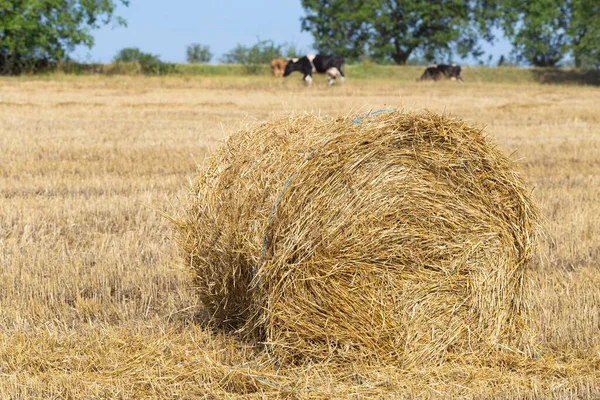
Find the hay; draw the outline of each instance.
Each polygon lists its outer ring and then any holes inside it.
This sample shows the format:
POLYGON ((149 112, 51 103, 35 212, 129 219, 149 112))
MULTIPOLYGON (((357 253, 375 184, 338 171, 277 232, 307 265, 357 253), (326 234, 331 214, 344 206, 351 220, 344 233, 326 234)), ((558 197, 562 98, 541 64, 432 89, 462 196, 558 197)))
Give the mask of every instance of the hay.
POLYGON ((351 361, 362 358, 408 366, 438 363, 469 355, 482 357, 501 348, 522 351, 530 340, 523 299, 526 267, 532 255, 537 214, 522 181, 507 158, 486 141, 480 130, 455 119, 430 113, 393 112, 367 116, 359 121, 350 117, 328 120, 309 115, 267 123, 234 134, 210 157, 192 191, 192 202, 184 217, 178 222, 179 242, 194 273, 199 296, 217 326, 234 329, 254 341, 263 343, 278 359, 351 361))

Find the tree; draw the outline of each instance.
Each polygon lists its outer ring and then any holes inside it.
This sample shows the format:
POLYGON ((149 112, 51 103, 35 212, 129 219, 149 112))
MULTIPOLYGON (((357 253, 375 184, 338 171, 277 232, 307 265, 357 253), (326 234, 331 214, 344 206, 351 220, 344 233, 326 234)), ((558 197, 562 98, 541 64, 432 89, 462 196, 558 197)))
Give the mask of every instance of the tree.
POLYGON ((188 63, 194 64, 195 63, 208 63, 212 58, 212 54, 210 50, 209 46, 199 44, 195 43, 188 46, 186 50, 187 59, 188 63))
POLYGON ((558 66, 565 57, 571 56, 576 67, 587 66, 598 66, 600 62, 600 3, 596 0, 533 0, 525 2, 518 0, 504 0, 503 5, 503 25, 506 36, 511 38, 517 59, 523 60, 535 66, 544 67, 551 67, 558 66))
POLYGON ((600 3, 596 0, 572 0, 569 10, 570 12, 570 22, 566 32, 570 39, 570 48, 576 67, 591 67, 600 68, 600 3))
POLYGON ((366 53, 368 43, 372 35, 372 21, 375 13, 373 7, 376 1, 370 0, 302 0, 302 5, 307 15, 301 19, 301 30, 310 32, 313 36, 315 48, 321 53, 342 55, 349 61, 355 61, 366 53))
POLYGON ((457 53, 462 56, 470 54, 479 57, 482 53, 478 45, 478 39, 482 36, 491 41, 489 7, 486 1, 466 0, 432 0, 428 1, 416 0, 302 0, 302 5, 307 15, 302 20, 302 30, 311 32, 315 40, 315 45, 320 52, 341 54, 352 62, 365 55, 379 61, 392 60, 398 64, 405 64, 412 53, 420 53, 427 61, 457 53))
POLYGON ((143 53, 139 48, 122 48, 113 58, 113 62, 138 62, 147 53, 143 53))
POLYGON ((252 74, 259 73, 263 64, 269 64, 272 59, 279 57, 281 57, 283 45, 276 45, 272 40, 262 40, 258 39, 256 44, 250 47, 239 44, 228 53, 224 54, 221 60, 223 63, 238 64, 243 64, 247 73, 252 74))
POLYGON ((280 46, 281 52, 280 56, 286 58, 299 58, 306 54, 306 52, 298 47, 296 44, 292 43, 284 43, 284 44, 280 46))
POLYGON ((268 64, 273 58, 280 57, 282 52, 282 45, 276 45, 272 40, 262 40, 258 39, 256 44, 251 47, 239 44, 228 53, 224 54, 220 61, 225 63, 236 64, 245 64, 249 63, 262 64, 268 64))
MULTIPOLYGON (((40 65, 61 61, 78 45, 92 46, 94 41, 90 31, 112 21, 117 4, 129 5, 129 0, 0 0, 0 73, 7 74, 16 74, 28 69, 35 69, 40 65)), ((125 26, 125 22, 121 17, 116 17, 116 24, 125 26)))
POLYGON ((565 30, 567 25, 566 0, 533 0, 526 2, 518 0, 509 0, 505 5, 503 24, 506 36, 510 38, 514 47, 513 53, 518 61, 525 61, 535 66, 544 67, 550 67, 558 65, 565 53, 565 47, 568 42, 565 30))
POLYGON ((172 72, 176 69, 173 64, 165 63, 161 61, 159 56, 149 53, 142 52, 139 48, 123 48, 117 53, 113 59, 114 62, 139 63, 142 72, 149 75, 162 74, 167 74, 172 72))

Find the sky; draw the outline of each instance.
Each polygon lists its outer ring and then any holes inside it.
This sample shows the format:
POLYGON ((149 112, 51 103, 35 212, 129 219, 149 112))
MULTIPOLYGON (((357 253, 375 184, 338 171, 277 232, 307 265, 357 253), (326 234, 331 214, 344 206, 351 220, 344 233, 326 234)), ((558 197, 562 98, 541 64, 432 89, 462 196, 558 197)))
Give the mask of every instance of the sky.
MULTIPOLYGON (((129 7, 119 6, 116 14, 127 19, 127 27, 114 26, 112 23, 93 32, 95 44, 92 48, 78 47, 72 55, 76 59, 83 62, 109 63, 119 50, 126 47, 138 47, 141 51, 159 55, 164 62, 186 63, 186 48, 189 44, 198 43, 209 46, 213 56, 212 63, 217 63, 222 56, 239 44, 250 46, 255 44, 258 40, 272 40, 277 44, 292 44, 297 48, 307 53, 314 52, 311 33, 301 32, 300 18, 304 15, 300 0, 172 0, 167 2, 160 0, 131 0, 129 7)), ((507 56, 510 51, 510 44, 503 39, 494 45, 484 45, 484 50, 496 60, 503 54, 507 56)), ((464 64, 474 63, 474 60, 465 60, 464 64)))

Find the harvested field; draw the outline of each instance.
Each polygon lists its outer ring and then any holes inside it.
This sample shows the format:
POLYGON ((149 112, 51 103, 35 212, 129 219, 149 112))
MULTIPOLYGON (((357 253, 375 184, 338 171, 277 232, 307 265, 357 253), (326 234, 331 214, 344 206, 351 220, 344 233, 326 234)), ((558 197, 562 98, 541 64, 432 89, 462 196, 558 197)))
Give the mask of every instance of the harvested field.
POLYGON ((265 77, 192 78, 98 77, 55 76, 43 79, 0 79, 0 383, 0 398, 246 398, 300 397, 305 398, 391 397, 456 398, 597 398, 600 394, 600 204, 600 90, 589 87, 469 83, 395 84, 381 80, 353 81, 350 76, 345 86, 327 88, 324 79, 305 89, 297 79, 283 81, 265 77), (532 309, 531 327, 540 350, 537 360, 510 353, 501 358, 460 360, 426 368, 403 369, 375 363, 276 365, 258 349, 232 335, 207 326, 189 268, 181 262, 171 222, 161 216, 161 211, 173 216, 180 210, 197 172, 196 166, 224 135, 243 126, 305 110, 332 117, 379 108, 427 109, 453 114, 474 125, 485 126, 490 139, 518 161, 544 217, 547 235, 541 240, 540 253, 528 274, 531 288, 524 296, 532 309))

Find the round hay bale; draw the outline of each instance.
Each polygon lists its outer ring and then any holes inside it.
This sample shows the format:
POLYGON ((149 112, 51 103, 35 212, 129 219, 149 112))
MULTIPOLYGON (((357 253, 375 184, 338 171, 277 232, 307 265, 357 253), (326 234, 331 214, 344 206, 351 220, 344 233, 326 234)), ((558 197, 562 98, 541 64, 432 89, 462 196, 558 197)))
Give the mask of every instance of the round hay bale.
POLYGON ((524 273, 532 254, 536 209, 511 161, 485 139, 481 130, 456 119, 428 112, 412 113, 398 112, 327 120, 310 115, 279 120, 236 132, 210 157, 192 191, 190 207, 178 223, 180 244, 193 271, 199 296, 217 326, 234 329, 266 346, 280 358, 338 359, 345 360, 368 357, 404 365, 434 363, 467 355, 482 355, 500 347, 513 349, 525 344, 529 338, 524 320, 524 273))

